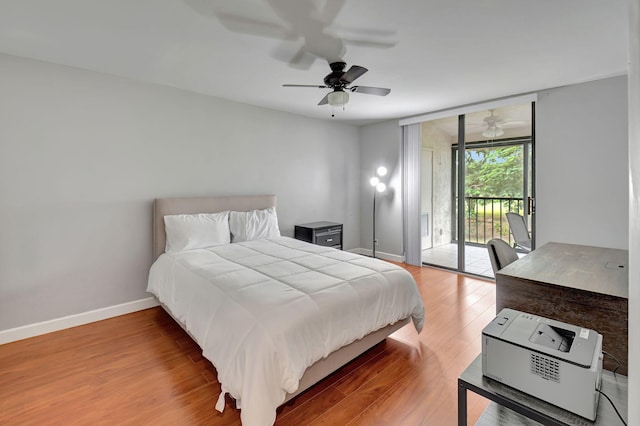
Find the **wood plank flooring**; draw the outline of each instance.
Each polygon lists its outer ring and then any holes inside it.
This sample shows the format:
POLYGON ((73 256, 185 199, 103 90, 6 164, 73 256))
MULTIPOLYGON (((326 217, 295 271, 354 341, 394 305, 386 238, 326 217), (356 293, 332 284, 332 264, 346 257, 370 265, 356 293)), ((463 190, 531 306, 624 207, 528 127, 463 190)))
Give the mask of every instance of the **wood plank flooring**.
MULTIPOLYGON (((160 307, 139 312, 0 346, 0 425, 114 425, 240 425, 239 412, 229 397, 223 414, 215 412, 214 405, 220 389, 215 368, 202 356, 198 347, 160 307)), ((418 335, 410 324, 307 391, 278 409, 276 426, 295 425, 455 425, 457 421, 457 377, 481 350, 480 331, 495 315, 495 286, 492 282, 429 268, 420 268, 403 265, 415 276, 426 307, 425 329, 418 335)), ((468 401, 470 425, 474 423, 487 405, 487 400, 469 392, 468 401)))

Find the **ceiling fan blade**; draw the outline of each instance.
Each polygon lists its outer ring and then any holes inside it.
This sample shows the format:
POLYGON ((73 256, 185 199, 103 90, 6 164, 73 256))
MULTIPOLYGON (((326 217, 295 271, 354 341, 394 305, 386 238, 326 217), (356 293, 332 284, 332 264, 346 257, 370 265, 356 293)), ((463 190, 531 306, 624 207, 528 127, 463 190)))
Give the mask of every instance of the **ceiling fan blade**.
POLYGON ((372 87, 364 86, 354 86, 349 89, 349 90, 353 92, 368 94, 376 95, 381 96, 385 96, 390 93, 391 90, 387 88, 372 87))
POLYGON ((344 73, 340 79, 341 81, 345 81, 349 83, 353 82, 353 81, 361 76, 368 71, 368 69, 357 65, 354 65, 349 68, 349 70, 344 73))
POLYGON ((321 85, 310 85, 292 84, 284 84, 281 86, 286 87, 304 87, 323 88, 327 88, 327 86, 321 85))
POLYGON ((500 122, 497 124, 503 125, 507 125, 510 127, 519 126, 523 126, 528 125, 531 123, 529 121, 521 120, 508 120, 507 118, 507 120, 500 122))
POLYGON ((323 105, 328 104, 328 101, 329 93, 327 93, 318 104, 319 105, 323 105))

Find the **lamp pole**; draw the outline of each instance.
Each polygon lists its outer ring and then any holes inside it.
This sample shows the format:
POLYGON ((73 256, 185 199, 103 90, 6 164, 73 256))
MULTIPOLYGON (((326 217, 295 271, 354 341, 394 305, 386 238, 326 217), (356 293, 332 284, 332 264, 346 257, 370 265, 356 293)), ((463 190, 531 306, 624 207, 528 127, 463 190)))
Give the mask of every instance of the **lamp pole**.
POLYGON ((376 194, 377 190, 375 186, 373 189, 373 230, 372 253, 372 257, 375 258, 376 256, 376 238, 375 234, 376 226, 376 194))
POLYGON ((376 256, 376 238, 375 234, 376 226, 376 192, 384 192, 386 189, 386 185, 380 181, 379 177, 383 177, 387 174, 387 170, 384 166, 379 166, 376 170, 373 177, 370 179, 370 183, 373 188, 373 209, 372 224, 373 230, 372 253, 372 257, 375 258, 376 256))

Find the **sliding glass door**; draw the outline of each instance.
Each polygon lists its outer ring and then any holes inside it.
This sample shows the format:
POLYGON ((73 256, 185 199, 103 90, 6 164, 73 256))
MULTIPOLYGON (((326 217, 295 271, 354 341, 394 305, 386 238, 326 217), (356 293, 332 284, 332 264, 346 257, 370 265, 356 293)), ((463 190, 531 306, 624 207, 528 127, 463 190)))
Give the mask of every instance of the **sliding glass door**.
POLYGON ((430 150, 431 156, 423 156, 423 161, 431 161, 430 165, 422 165, 422 183, 421 193, 423 210, 421 214, 423 225, 422 262, 427 264, 484 276, 493 276, 485 242, 495 237, 513 243, 506 218, 506 212, 514 212, 523 216, 531 231, 533 226, 534 184, 534 161, 533 102, 449 117, 422 123, 422 150, 430 150), (425 183, 424 174, 431 172, 430 183, 425 183), (428 226, 429 234, 425 236, 425 222, 428 226), (424 203, 425 198, 431 202, 424 203))

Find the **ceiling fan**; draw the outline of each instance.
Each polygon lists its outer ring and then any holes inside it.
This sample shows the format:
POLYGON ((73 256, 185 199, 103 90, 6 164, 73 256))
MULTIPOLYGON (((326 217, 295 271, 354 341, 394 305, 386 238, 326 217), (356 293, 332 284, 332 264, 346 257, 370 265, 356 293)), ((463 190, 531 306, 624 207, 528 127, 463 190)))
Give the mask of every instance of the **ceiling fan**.
POLYGON ((344 107, 348 102, 349 98, 349 92, 369 94, 381 96, 385 96, 390 93, 390 89, 384 88, 364 86, 350 86, 352 82, 368 71, 368 69, 357 65, 352 65, 345 73, 346 63, 339 61, 329 63, 332 72, 324 77, 324 85, 283 84, 283 87, 314 87, 323 89, 329 88, 334 90, 330 92, 317 104, 322 105, 328 104, 335 107, 336 106, 344 107))
POLYGON ((490 116, 485 117, 484 121, 486 125, 486 129, 481 133, 485 137, 492 138, 501 136, 504 134, 504 130, 498 126, 505 121, 499 116, 494 115, 494 109, 490 109, 490 116))

